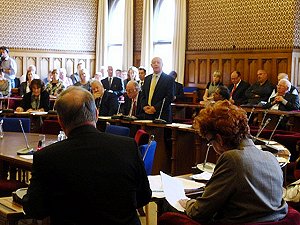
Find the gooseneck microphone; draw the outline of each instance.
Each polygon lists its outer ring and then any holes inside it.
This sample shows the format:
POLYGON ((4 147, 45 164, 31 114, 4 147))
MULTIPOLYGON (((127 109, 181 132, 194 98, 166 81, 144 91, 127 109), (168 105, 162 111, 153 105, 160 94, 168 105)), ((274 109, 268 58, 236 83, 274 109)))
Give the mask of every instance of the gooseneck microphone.
POLYGON ((143 156, 143 161, 144 161, 146 157, 149 150, 151 144, 154 140, 154 135, 151 135, 149 138, 148 145, 147 143, 147 148, 143 156))
POLYGON ((271 118, 268 118, 263 125, 259 131, 258 131, 256 136, 255 137, 256 140, 267 125, 268 125, 271 120, 271 118))
POLYGON ((264 115, 260 124, 260 128, 264 125, 264 121, 267 114, 268 114, 268 110, 267 108, 264 112, 264 115))
POLYGON ((23 127, 22 121, 23 120, 19 119, 21 129, 25 140, 26 146, 26 148, 19 150, 17 152, 18 155, 33 154, 34 151, 33 148, 30 147, 28 143, 28 140, 23 127))
POLYGON ((250 121, 250 119, 255 109, 255 108, 254 106, 251 110, 250 115, 249 113, 248 121, 250 121))
POLYGON ((121 112, 120 114, 120 108, 121 104, 122 103, 118 102, 118 107, 117 114, 116 114, 110 117, 113 119, 122 119, 123 116, 121 112))
POLYGON ((210 150, 210 149, 212 146, 212 144, 208 143, 207 145, 207 149, 205 157, 204 162, 197 165, 197 168, 202 171, 212 173, 214 171, 215 165, 215 164, 207 162, 208 154, 210 150))
POLYGON ((164 124, 168 123, 164 120, 160 118, 162 113, 163 108, 165 103, 165 97, 162 102, 162 105, 160 110, 159 117, 157 119, 153 120, 153 123, 164 124))
POLYGON ((271 134, 271 135, 267 143, 268 146, 270 142, 278 126, 282 119, 283 119, 284 115, 282 114, 279 118, 277 123, 271 134))

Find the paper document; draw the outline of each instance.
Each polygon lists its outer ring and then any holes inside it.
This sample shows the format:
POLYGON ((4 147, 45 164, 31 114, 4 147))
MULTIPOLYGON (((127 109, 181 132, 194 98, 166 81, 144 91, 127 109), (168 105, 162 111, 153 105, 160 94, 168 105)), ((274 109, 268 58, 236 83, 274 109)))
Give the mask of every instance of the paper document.
POLYGON ((183 184, 181 181, 166 174, 162 172, 160 172, 164 191, 166 199, 169 203, 169 204, 175 208, 179 211, 184 212, 185 209, 180 205, 178 201, 181 199, 188 199, 185 194, 183 184))
POLYGON ((162 185, 161 176, 159 175, 149 175, 148 178, 150 186, 150 188, 152 192, 152 198, 164 198, 165 196, 162 185))

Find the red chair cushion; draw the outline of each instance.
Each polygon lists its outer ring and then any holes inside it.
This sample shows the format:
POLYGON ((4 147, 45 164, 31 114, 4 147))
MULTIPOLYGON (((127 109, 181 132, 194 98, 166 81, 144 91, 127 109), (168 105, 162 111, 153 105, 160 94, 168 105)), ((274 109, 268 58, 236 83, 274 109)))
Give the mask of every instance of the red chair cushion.
POLYGON ((138 146, 146 144, 149 142, 149 134, 145 131, 142 129, 141 129, 137 130, 137 131, 134 138, 138 146))
POLYGON ((24 188, 28 186, 27 184, 16 180, 0 180, 0 197, 11 196, 13 192, 20 188, 24 188))

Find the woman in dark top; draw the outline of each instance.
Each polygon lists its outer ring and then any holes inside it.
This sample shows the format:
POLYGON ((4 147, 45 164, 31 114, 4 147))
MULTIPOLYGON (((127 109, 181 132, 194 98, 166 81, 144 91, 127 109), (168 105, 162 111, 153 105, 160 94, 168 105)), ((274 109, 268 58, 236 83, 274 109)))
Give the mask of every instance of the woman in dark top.
POLYGON ((30 88, 30 84, 33 79, 33 74, 31 70, 27 70, 26 77, 26 81, 21 83, 19 89, 20 96, 24 96, 24 94, 29 93, 31 91, 30 88))
POLYGON ((25 94, 22 99, 21 106, 16 109, 17 112, 22 112, 26 111, 27 112, 38 111, 42 112, 45 111, 45 112, 49 111, 50 100, 48 92, 44 90, 44 83, 39 79, 33 79, 30 85, 30 92, 25 94))

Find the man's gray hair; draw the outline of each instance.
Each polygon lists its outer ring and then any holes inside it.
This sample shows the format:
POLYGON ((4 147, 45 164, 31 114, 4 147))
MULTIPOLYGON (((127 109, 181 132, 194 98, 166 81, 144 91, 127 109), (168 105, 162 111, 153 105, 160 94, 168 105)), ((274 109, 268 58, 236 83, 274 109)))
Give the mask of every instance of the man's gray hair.
POLYGON ((62 92, 58 97, 55 103, 55 108, 60 119, 66 128, 74 128, 82 125, 88 122, 97 122, 96 113, 96 107, 94 99, 91 93, 81 87, 75 86, 71 86, 62 92))

